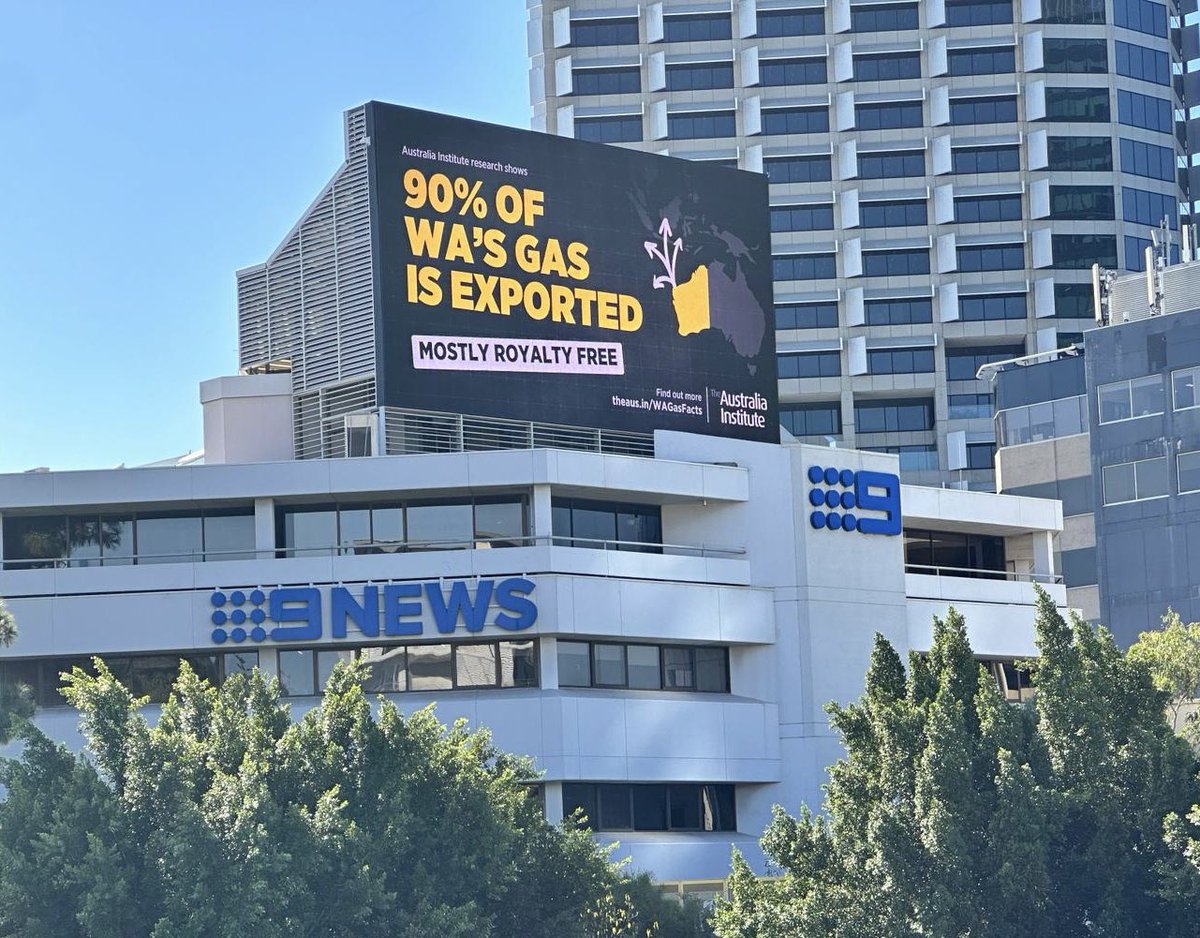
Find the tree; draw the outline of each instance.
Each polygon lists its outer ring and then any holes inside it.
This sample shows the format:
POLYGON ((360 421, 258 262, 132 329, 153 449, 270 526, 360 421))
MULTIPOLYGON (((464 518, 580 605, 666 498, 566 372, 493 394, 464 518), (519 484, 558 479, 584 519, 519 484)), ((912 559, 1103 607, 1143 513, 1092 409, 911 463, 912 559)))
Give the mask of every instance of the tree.
POLYGON ((23 757, 0 768, 9 797, 0 807, 0 934, 37 938, 203 938, 382 935, 400 938, 506 936, 526 938, 675 935, 635 905, 639 884, 622 876, 585 831, 574 824, 549 826, 530 792, 530 762, 498 751, 485 731, 440 725, 429 708, 404 718, 391 702, 380 701, 376 713, 362 691, 362 666, 342 665, 331 676, 323 703, 293 724, 275 681, 236 675, 214 689, 185 665, 156 725, 151 727, 129 693, 97 658, 95 676, 77 668, 67 678, 66 696, 78 710, 92 760, 70 754, 25 723, 23 757))
POLYGON ((1048 595, 1039 589, 1036 635, 1040 658, 1029 663, 1038 692, 1032 705, 1009 706, 972 654, 962 617, 954 610, 936 623, 933 647, 927 656, 910 656, 907 669, 889 643, 877 636, 862 697, 855 705, 828 707, 847 754, 831 770, 824 817, 804 811, 795 819, 778 808, 761 842, 778 878, 762 879, 735 853, 730 902, 718 903, 715 931, 723 938, 868 938, 1033 936, 1195 936, 1197 926, 1170 892, 1170 875, 1190 875, 1180 852, 1164 841, 1164 818, 1197 802, 1193 754, 1165 723, 1164 693, 1153 686, 1145 666, 1122 655, 1107 632, 1094 630, 1075 617, 1066 623, 1048 595))
POLYGON ((1129 658, 1148 667, 1156 687, 1168 694, 1167 708, 1173 730, 1182 735, 1194 745, 1200 745, 1200 726, 1194 706, 1200 683, 1200 622, 1185 624, 1174 610, 1169 609, 1162 619, 1164 628, 1141 633, 1128 652, 1129 658))
MULTIPOLYGON (((14 720, 32 715, 33 710, 32 696, 28 686, 10 683, 0 671, 0 744, 10 742, 14 720)), ((18 637, 19 633, 15 617, 0 596, 0 647, 11 647, 18 637)))

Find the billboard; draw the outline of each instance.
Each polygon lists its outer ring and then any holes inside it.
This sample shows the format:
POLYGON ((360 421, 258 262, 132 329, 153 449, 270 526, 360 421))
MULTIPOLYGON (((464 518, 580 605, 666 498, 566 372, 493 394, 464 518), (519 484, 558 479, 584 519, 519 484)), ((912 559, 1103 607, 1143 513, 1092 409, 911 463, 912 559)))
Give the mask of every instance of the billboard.
POLYGON ((380 403, 390 406, 630 431, 669 429, 773 442, 779 441, 766 178, 761 175, 372 102, 367 109, 376 290, 377 376, 380 403))

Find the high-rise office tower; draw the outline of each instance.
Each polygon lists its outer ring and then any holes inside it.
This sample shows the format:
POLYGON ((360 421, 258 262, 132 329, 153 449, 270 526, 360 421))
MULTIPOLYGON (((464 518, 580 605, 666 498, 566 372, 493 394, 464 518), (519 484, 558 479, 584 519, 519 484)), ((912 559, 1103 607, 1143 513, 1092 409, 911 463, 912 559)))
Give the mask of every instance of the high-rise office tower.
POLYGON ((533 122, 536 129, 766 172, 770 181, 782 423, 796 437, 897 452, 909 480, 991 488, 994 445, 991 388, 974 376, 981 365, 1066 345, 1092 323, 1091 266, 1136 271, 1160 222, 1177 229, 1183 174, 1181 22, 1178 9, 1148 0, 904 0, 898 2, 731 0, 528 0, 533 122))

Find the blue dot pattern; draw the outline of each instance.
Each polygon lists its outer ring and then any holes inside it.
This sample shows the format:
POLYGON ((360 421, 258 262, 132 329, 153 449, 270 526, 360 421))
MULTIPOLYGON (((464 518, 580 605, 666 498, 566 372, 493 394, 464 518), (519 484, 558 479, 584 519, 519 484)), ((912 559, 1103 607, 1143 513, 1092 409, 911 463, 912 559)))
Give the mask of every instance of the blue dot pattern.
POLYGON ((267 613, 262 607, 267 601, 267 595, 262 589, 255 589, 247 593, 241 589, 228 593, 215 589, 209 598, 214 610, 209 617, 214 627, 211 636, 213 643, 220 644, 230 641, 241 643, 249 639, 255 642, 264 642, 269 634, 263 626, 267 619, 267 613), (253 626, 248 631, 244 626, 250 622, 253 626), (223 608, 230 605, 236 607, 229 611, 223 608), (247 603, 254 608, 246 609, 247 603), (231 623, 233 628, 227 628, 231 623))
POLYGON ((854 491, 856 475, 852 470, 817 466, 808 468, 807 477, 814 487, 809 491, 809 501, 817 510, 812 511, 809 517, 811 527, 818 530, 822 529, 848 531, 857 530, 857 518, 849 511, 857 507, 854 491), (841 508, 842 512, 832 510, 841 508), (826 512, 822 508, 831 509, 826 512))

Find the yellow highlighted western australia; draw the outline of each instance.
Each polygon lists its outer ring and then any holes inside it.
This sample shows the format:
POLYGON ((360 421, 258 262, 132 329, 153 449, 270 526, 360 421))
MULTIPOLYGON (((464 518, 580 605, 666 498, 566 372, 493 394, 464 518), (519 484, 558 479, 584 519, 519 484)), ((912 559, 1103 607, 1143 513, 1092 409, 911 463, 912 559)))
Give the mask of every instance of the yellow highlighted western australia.
POLYGON ((672 293, 673 305, 678 324, 678 335, 685 336, 698 333, 710 328, 709 279, 707 266, 699 266, 688 281, 674 287, 672 293))

